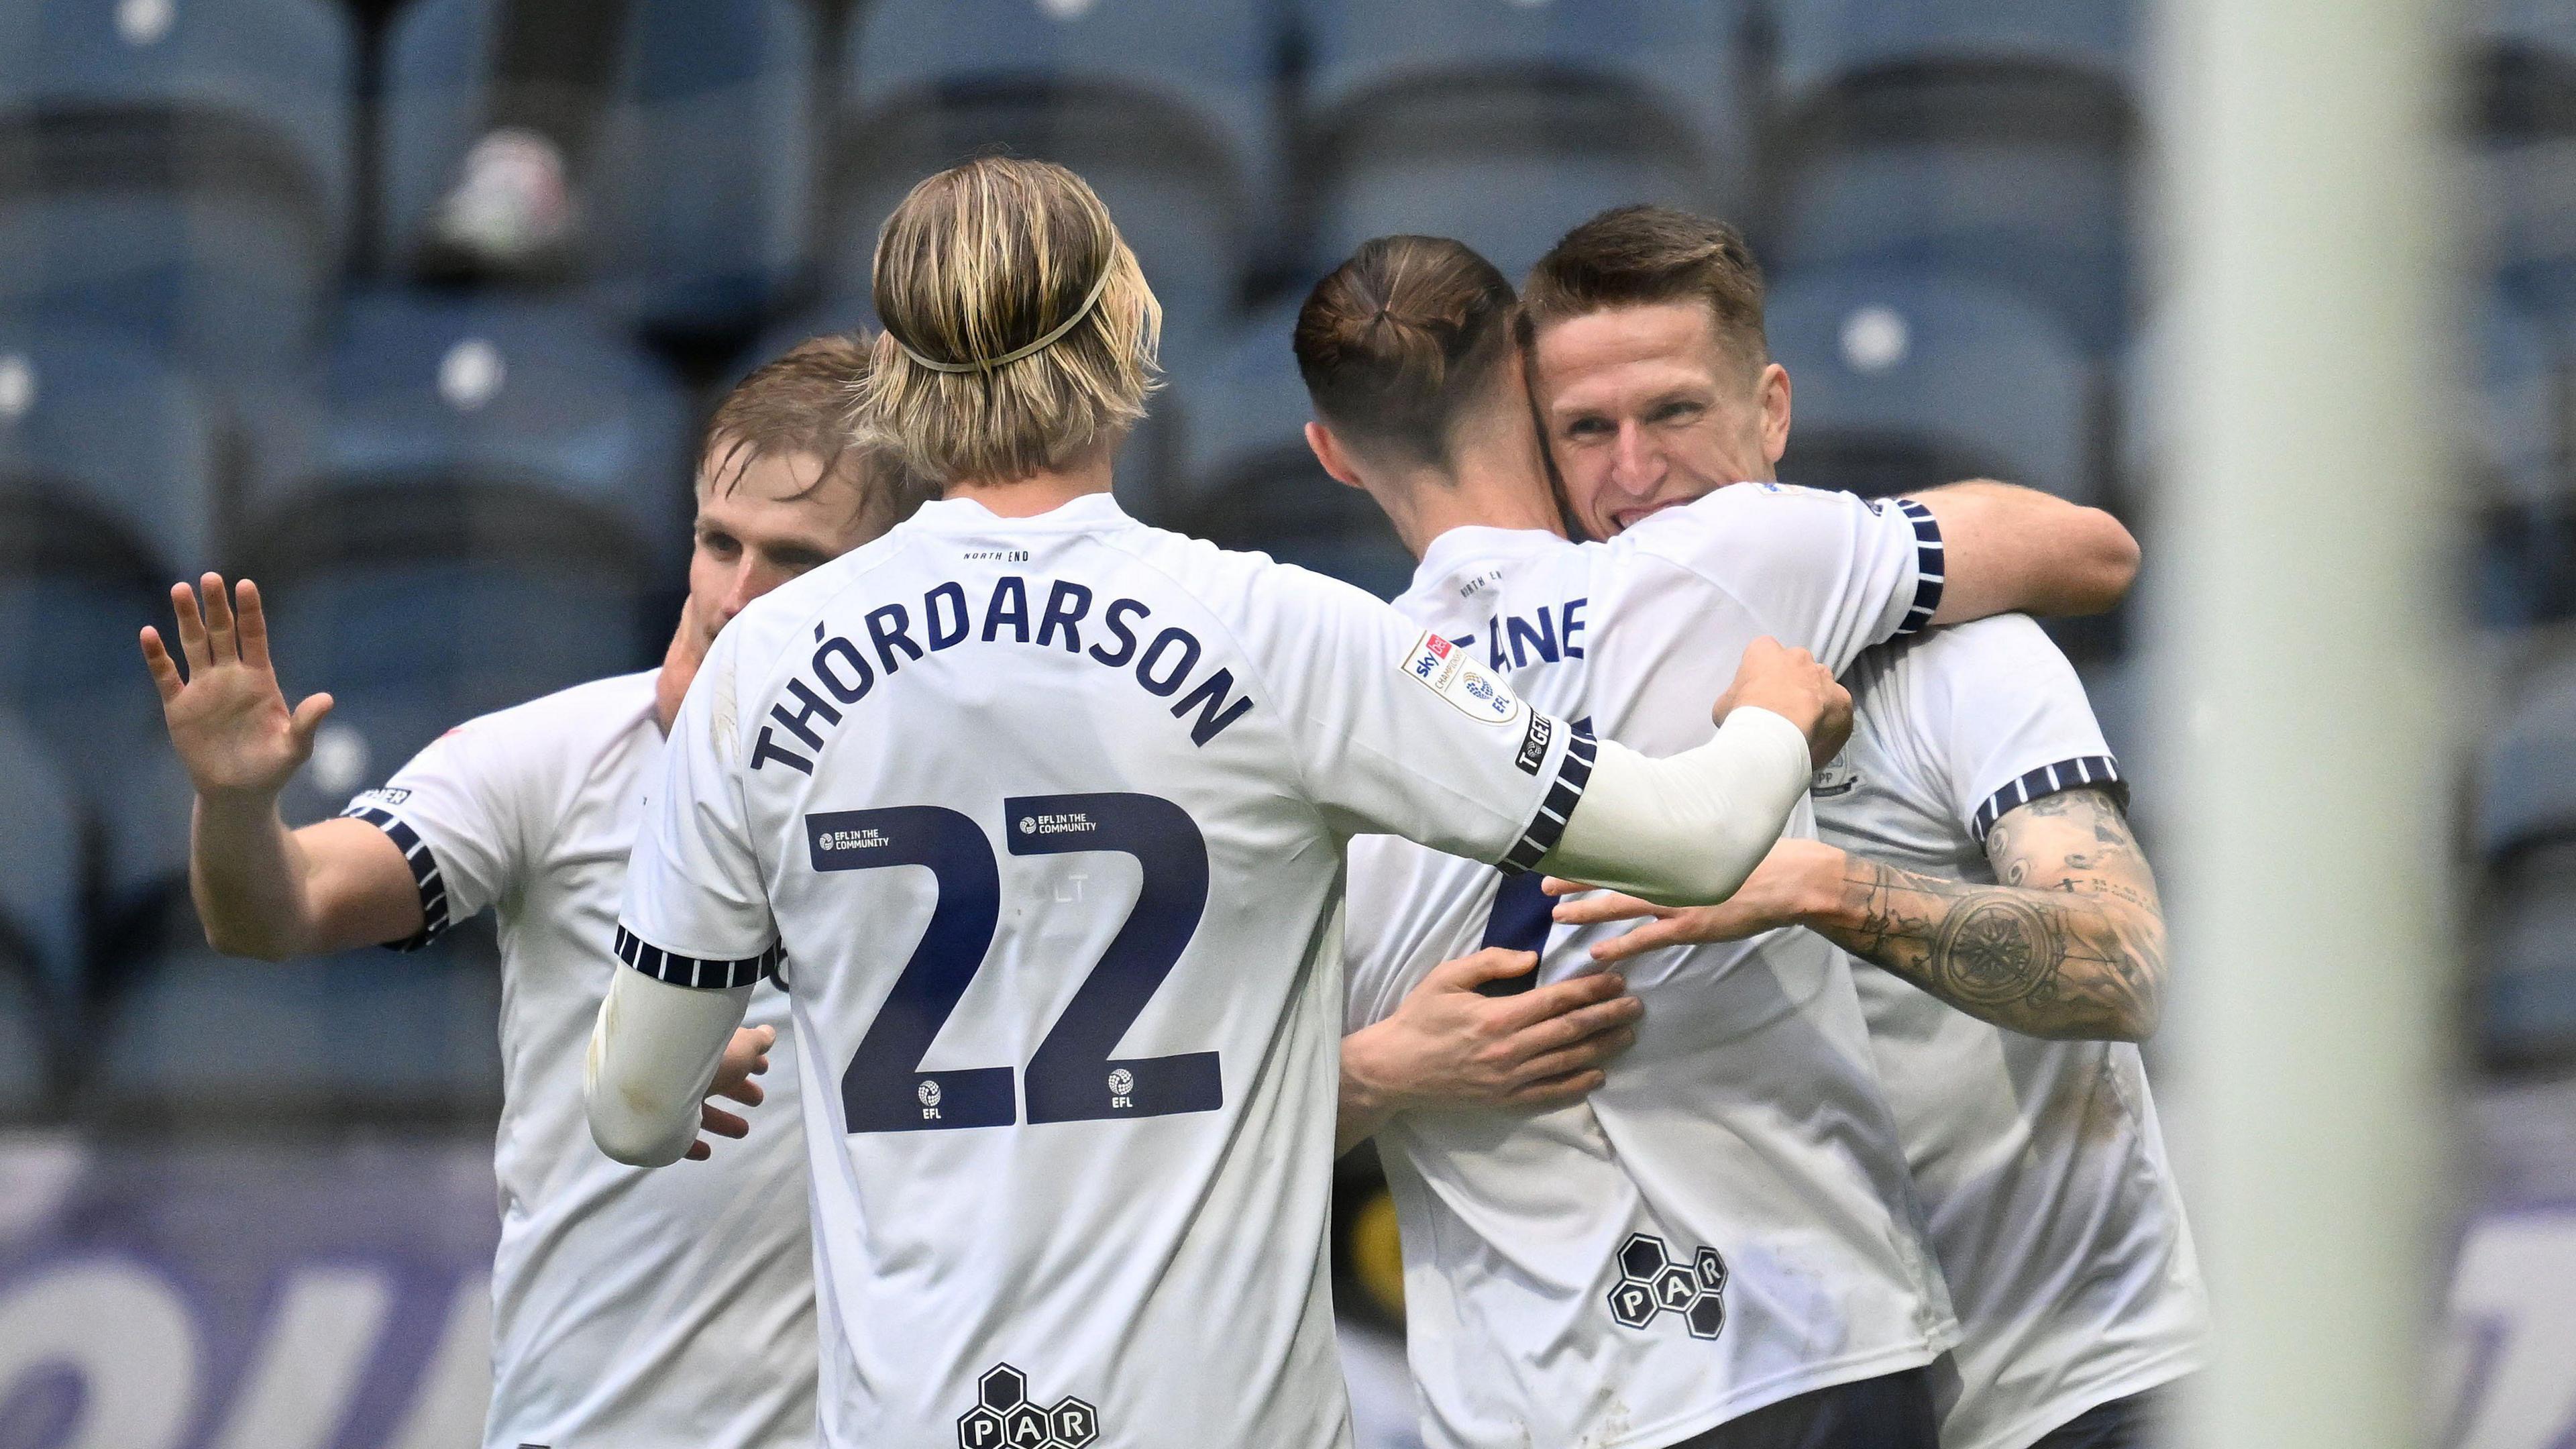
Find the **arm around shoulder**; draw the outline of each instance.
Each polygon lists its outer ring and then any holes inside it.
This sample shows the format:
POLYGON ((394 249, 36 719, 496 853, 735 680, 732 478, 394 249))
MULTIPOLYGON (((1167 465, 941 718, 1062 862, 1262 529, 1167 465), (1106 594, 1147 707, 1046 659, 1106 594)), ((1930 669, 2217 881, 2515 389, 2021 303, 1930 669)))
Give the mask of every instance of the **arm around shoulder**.
POLYGON ((2071 616, 2101 613, 2117 605, 2134 582, 2140 558, 2137 542, 2126 527, 2104 510, 2075 504, 2045 493, 1985 479, 1933 488, 1912 497, 1932 513, 1941 530, 1945 581, 1933 624, 1948 624, 2016 610, 2040 615, 2071 616))

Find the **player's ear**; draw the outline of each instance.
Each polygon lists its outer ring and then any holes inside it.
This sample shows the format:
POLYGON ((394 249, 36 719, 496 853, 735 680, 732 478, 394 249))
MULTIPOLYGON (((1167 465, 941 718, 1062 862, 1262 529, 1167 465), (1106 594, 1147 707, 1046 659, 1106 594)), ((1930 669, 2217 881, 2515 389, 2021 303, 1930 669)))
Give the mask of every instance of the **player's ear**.
POLYGON ((1357 470, 1352 464, 1347 454, 1328 427, 1319 421, 1311 421, 1304 426, 1304 437, 1324 471, 1339 483, 1356 488, 1363 487, 1357 470))
POLYGON ((1762 445, 1767 462, 1776 465, 1784 454, 1790 432, 1792 408, 1792 390, 1789 372, 1781 365, 1774 362, 1766 365, 1757 383, 1758 403, 1761 410, 1762 445))

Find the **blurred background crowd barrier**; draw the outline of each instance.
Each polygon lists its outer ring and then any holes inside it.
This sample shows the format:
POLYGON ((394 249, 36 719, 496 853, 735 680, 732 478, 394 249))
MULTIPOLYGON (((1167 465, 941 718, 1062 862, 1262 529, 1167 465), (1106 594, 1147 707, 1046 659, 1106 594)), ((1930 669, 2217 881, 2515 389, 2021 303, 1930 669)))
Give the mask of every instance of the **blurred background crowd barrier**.
MULTIPOLYGON (((1788 480, 1878 494, 1982 472, 2104 505, 2150 533, 2165 429, 2150 379, 2167 331, 2148 266, 2145 17, 2130 0, 0 0, 0 1073, 0 1445, 443 1444, 441 1335, 462 1334, 488 1256, 498 988, 488 924, 411 957, 367 951, 289 968, 222 960, 204 949, 185 896, 186 795, 133 641, 174 580, 216 567, 263 583, 289 694, 329 688, 341 702, 291 803, 297 823, 327 814, 459 719, 656 659, 680 598, 693 430, 724 386, 801 336, 863 323, 876 223, 920 175, 989 148, 1064 161, 1094 181, 1166 305, 1168 386, 1123 458, 1118 490, 1138 516, 1396 592, 1411 565, 1370 504, 1311 465, 1287 327, 1308 285, 1361 238, 1399 230, 1459 236, 1517 275, 1566 228, 1608 204, 1665 201, 1737 221, 1771 272, 1770 340, 1797 384, 1788 480), (114 1435, 81 1416, 76 1379, 151 1342, 95 1332, 118 1308, 185 1341, 190 1370, 114 1435), (322 1343, 328 1421, 290 1431, 278 1375, 322 1343)), ((2576 0, 2473 0, 2459 19, 2456 193, 2473 241, 2455 290, 2464 348, 2427 347, 2426 383, 2450 388, 2467 538, 2454 579, 2474 623, 2455 819, 2472 972, 2460 1001, 2487 1170, 2452 1292, 2459 1337, 2437 1367, 2443 1443, 2525 1449, 2576 1443, 2576 922, 2576 107, 2576 0)), ((2142 832, 2155 843, 2158 740, 2145 728, 2130 609, 2059 630, 2138 786, 2142 832)), ((1365 1162, 1344 1168, 1354 1322, 1384 1318, 1384 1238, 1365 1162)))

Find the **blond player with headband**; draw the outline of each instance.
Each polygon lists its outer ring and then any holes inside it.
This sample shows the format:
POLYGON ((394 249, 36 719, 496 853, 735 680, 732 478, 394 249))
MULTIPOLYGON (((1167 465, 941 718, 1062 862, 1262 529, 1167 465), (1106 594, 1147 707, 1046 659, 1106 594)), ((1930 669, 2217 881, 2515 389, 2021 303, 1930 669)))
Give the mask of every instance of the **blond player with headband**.
POLYGON ((1059 166, 986 158, 924 180, 887 221, 877 246, 874 303, 888 330, 858 408, 859 429, 946 490, 905 525, 753 604, 719 638, 684 705, 633 861, 617 939, 623 961, 590 1047, 589 1123, 611 1155, 640 1164, 675 1160, 756 981, 776 973, 790 986, 821 1279, 821 1428, 828 1445, 896 1449, 1111 1443, 1143 1449, 1320 1449, 1349 1442, 1325 1251, 1339 1032, 1342 857, 1351 835, 1387 831, 1515 872, 1577 873, 1670 901, 1722 900, 1768 848, 1840 727, 1842 693, 1803 653, 1765 643, 1735 672, 1719 725, 1667 759, 1647 760, 1523 703, 1476 659, 1345 584, 1135 523, 1110 496, 1114 447, 1145 411, 1160 309, 1091 188, 1059 166))

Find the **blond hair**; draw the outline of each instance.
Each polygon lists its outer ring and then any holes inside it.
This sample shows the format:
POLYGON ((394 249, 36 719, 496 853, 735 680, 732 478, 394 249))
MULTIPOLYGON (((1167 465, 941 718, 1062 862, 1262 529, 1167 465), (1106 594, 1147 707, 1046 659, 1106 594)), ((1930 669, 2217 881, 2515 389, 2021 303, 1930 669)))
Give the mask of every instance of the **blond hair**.
POLYGON ((883 225, 875 256, 873 301, 885 330, 850 418, 860 440, 900 454, 911 470, 937 483, 1004 481, 1063 466, 1105 444, 1142 419, 1156 364, 1162 310, 1104 206, 1083 179, 1058 164, 984 157, 919 182, 883 225))
POLYGON ((904 519, 937 491, 914 477, 885 449, 853 440, 845 420, 851 401, 872 370, 876 337, 861 331, 812 337, 757 368, 729 391, 709 420, 701 442, 698 487, 705 494, 729 494, 749 466, 759 459, 802 453, 820 460, 821 469, 798 499, 829 486, 847 488, 852 498, 851 526, 863 538, 873 538, 904 519))

